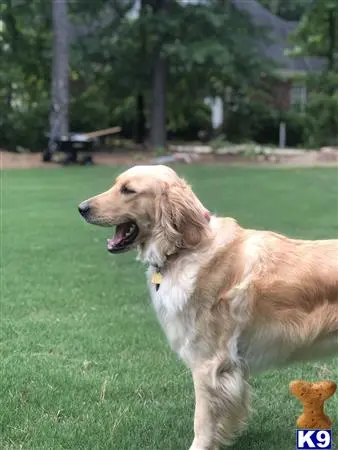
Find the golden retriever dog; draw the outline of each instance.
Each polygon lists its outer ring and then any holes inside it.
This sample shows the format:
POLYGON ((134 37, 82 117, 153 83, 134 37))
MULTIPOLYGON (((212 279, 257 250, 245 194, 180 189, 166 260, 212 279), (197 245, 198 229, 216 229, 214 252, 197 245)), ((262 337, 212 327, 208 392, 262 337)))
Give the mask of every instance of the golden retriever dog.
POLYGON ((148 266, 147 277, 152 303, 162 327, 172 348, 191 370, 195 391, 194 440, 189 450, 217 450, 221 444, 230 445, 245 423, 249 412, 250 392, 248 377, 252 373, 301 361, 309 360, 338 353, 338 240, 319 240, 315 241, 290 239, 274 232, 244 229, 232 218, 221 218, 211 215, 186 183, 169 166, 135 166, 120 175, 111 189, 79 204, 79 212, 89 223, 109 227, 116 226, 115 235, 107 241, 107 250, 113 254, 138 249, 139 259, 148 266))

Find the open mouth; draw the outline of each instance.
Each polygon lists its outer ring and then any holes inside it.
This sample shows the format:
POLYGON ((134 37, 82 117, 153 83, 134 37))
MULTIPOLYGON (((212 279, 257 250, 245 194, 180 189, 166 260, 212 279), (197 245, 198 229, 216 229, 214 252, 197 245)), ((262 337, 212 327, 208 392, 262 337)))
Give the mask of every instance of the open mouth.
POLYGON ((113 253, 117 253, 127 251, 137 238, 139 231, 137 224, 133 221, 130 221, 117 225, 115 231, 115 236, 107 240, 107 248, 109 252, 113 253))

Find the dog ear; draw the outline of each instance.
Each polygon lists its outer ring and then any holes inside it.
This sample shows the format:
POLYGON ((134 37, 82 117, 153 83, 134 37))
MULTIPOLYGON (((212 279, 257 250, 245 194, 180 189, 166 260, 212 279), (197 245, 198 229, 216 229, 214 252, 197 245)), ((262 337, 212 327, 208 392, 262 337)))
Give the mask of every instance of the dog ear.
POLYGON ((159 209, 160 216, 159 218, 161 225, 162 231, 170 242, 174 243, 176 247, 183 248, 194 248, 198 246, 203 238, 207 235, 209 227, 206 215, 206 210, 188 185, 182 179, 164 188, 161 194, 159 209))

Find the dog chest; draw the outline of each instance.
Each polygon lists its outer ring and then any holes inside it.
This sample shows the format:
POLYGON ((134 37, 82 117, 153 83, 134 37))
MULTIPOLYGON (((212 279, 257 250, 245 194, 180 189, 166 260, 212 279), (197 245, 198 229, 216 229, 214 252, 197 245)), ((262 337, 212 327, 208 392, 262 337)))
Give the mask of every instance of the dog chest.
POLYGON ((155 284, 152 284, 152 279, 155 269, 150 267, 147 274, 148 282, 152 303, 159 321, 173 350, 177 352, 182 359, 188 363, 193 344, 196 337, 194 308, 188 303, 194 291, 195 287, 198 270, 197 263, 184 265, 184 269, 179 265, 173 270, 168 271, 164 273, 161 283, 156 291, 155 284))

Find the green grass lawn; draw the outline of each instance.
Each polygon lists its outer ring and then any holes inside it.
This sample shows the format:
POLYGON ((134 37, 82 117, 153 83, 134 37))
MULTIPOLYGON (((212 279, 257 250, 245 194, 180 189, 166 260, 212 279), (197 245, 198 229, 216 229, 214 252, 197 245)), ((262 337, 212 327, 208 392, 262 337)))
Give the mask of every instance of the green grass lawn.
MULTIPOLYGON (((105 240, 110 231, 85 224, 77 212, 77 203, 108 187, 121 169, 96 167, 49 170, 7 171, 1 173, 1 284, 0 449, 44 449, 187 450, 193 437, 193 388, 189 372, 170 350, 153 312, 147 294, 144 275, 145 268, 135 261, 135 254, 112 256, 105 250, 105 240)), ((244 226, 273 229, 295 237, 310 238, 338 237, 338 173, 336 169, 252 169, 184 166, 180 169, 210 210, 219 214, 234 216, 244 226)), ((295 420, 300 411, 299 403, 287 392, 290 380, 301 377, 310 380, 328 378, 338 381, 338 358, 266 373, 251 380, 254 388, 253 416, 245 433, 233 447, 239 450, 289 450, 295 448, 295 420)), ((336 437, 338 433, 338 394, 327 403, 327 411, 335 422, 336 437)))

